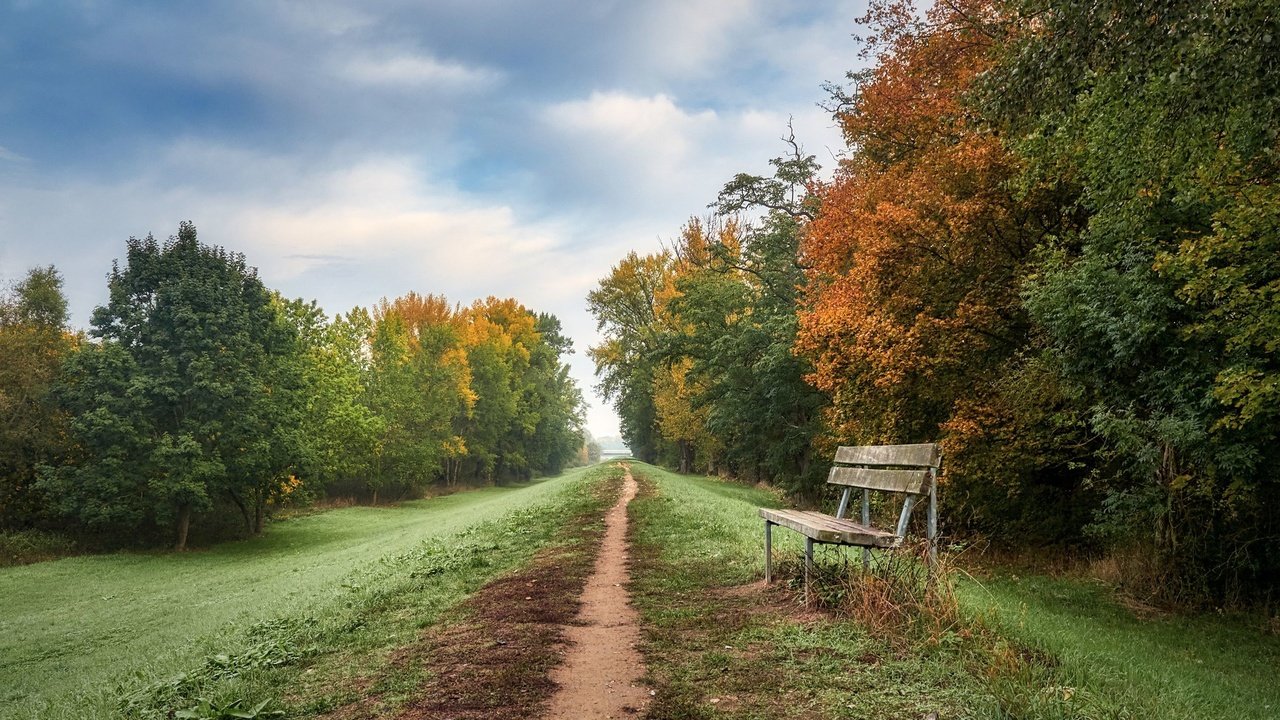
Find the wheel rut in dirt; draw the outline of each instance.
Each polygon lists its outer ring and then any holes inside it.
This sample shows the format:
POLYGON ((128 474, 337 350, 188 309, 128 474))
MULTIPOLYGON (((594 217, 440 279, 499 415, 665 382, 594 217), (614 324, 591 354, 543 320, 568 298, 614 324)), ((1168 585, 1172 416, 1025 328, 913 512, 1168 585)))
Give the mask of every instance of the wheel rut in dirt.
POLYGON ((626 465, 622 495, 606 516, 606 530, 594 568, 583 590, 577 624, 566 627, 564 637, 568 645, 563 663, 552 671, 551 678, 559 688, 552 697, 546 719, 551 720, 582 720, 630 717, 642 713, 650 699, 649 691, 639 683, 645 668, 638 647, 641 638, 638 613, 630 603, 627 536, 627 506, 637 493, 637 484, 626 465))

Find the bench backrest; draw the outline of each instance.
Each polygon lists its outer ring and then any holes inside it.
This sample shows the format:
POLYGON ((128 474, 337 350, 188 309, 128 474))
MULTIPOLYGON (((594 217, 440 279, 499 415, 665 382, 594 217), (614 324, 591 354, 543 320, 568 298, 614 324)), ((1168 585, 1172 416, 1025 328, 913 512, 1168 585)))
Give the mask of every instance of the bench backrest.
POLYGON ((929 493, 930 481, 940 464, 940 455, 936 443, 923 444, 868 446, 840 446, 836 452, 835 462, 841 464, 831 468, 827 483, 850 487, 918 495, 929 493))
POLYGON ((848 508, 851 493, 854 488, 863 489, 862 520, 864 524, 869 523, 869 491, 874 490, 905 494, 895 533, 899 537, 904 535, 917 497, 928 496, 929 517, 927 535, 930 541, 931 559, 935 551, 932 544, 936 531, 936 479, 941 460, 940 450, 935 443, 921 444, 869 446, 840 446, 834 459, 837 464, 829 472, 828 483, 844 486, 836 517, 843 518, 848 508))

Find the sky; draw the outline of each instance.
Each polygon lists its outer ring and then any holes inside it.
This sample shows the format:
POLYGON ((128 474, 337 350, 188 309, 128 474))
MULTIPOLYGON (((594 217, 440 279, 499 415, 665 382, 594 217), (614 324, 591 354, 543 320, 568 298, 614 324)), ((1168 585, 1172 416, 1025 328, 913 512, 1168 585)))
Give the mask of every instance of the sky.
POLYGON ((600 338, 584 297, 628 251, 655 252, 692 216, 704 216, 720 188, 737 172, 768 173, 768 159, 782 154, 789 120, 805 149, 830 170, 843 144, 824 103, 823 82, 839 82, 860 63, 855 36, 866 0, 798 2, 783 0, 456 0, 351 2, 262 0, 218 2, 0 1, 0 284, 19 280, 31 266, 53 264, 63 273, 73 326, 87 329, 92 308, 106 301, 106 277, 130 236, 168 238, 183 219, 195 222, 201 241, 244 253, 267 285, 287 296, 314 299, 331 314, 415 290, 466 304, 489 295, 518 298, 529 309, 557 314, 576 347, 570 366, 590 405, 586 425, 595 436, 617 435, 617 417, 598 395, 586 349, 600 338))

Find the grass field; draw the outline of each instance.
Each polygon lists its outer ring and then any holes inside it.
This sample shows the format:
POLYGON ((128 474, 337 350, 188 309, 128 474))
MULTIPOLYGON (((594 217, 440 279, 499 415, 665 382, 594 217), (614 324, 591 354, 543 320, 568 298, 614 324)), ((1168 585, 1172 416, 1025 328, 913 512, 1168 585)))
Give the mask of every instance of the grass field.
POLYGON ((136 716, 145 716, 161 703, 152 696, 187 693, 199 678, 234 675, 253 686, 252 673, 219 670, 219 663, 272 669, 301 654, 315 654, 340 634, 373 647, 392 636, 408 634, 491 576, 531 555, 584 500, 579 488, 592 471, 576 470, 561 477, 516 488, 491 488, 380 508, 350 508, 297 518, 272 526, 264 537, 182 554, 126 554, 82 557, 0 570, 0 718, 76 718, 119 717, 121 697, 139 693, 136 716), (355 616, 396 602, 417 612, 380 630, 384 638, 354 638, 366 620, 355 616))
MULTIPOLYGON (((76 558, 0 570, 0 718, 50 720, 125 718, 162 720, 183 709, 198 718, 224 718, 261 704, 287 718, 346 717, 351 708, 379 717, 417 701, 434 678, 423 629, 449 634, 453 624, 470 622, 456 608, 483 584, 531 559, 542 548, 587 562, 585 541, 615 498, 620 471, 611 464, 516 488, 487 489, 386 508, 350 508, 283 521, 262 538, 184 554, 127 554, 76 558)), ((780 504, 779 497, 759 489, 632 464, 643 491, 632 505, 633 596, 643 619, 648 680, 656 692, 649 719, 922 717, 934 710, 944 719, 1277 718, 1280 642, 1247 622, 1229 617, 1137 617, 1100 585, 1074 579, 1004 574, 959 583, 960 621, 942 628, 871 627, 851 616, 803 608, 796 577, 801 544, 796 533, 774 533, 783 581, 765 588, 761 576, 762 528, 755 508, 780 504)), ((508 612, 497 589, 493 611, 508 612)), ((841 550, 818 554, 827 565, 841 550)))
MULTIPOLYGON (((960 584, 961 625, 921 634, 866 627, 855 620, 804 610, 785 580, 773 589, 751 583, 761 577, 762 527, 754 508, 778 503, 770 493, 699 477, 681 476, 638 464, 634 468, 648 493, 633 503, 636 601, 644 617, 650 677, 658 692, 651 718, 914 718, 936 710, 941 718, 1280 718, 1280 686, 1275 680, 1280 641, 1245 622, 1226 618, 1138 618, 1111 599, 1105 588, 1082 580, 1008 577, 960 584)), ((796 572, 801 545, 797 533, 775 532, 775 550, 796 572)))
POLYGON ((1163 717, 1192 718, 1221 718, 1266 720, 1280 717, 1280 638, 1263 631, 1259 624, 1246 618, 1206 615, 1195 617, 1155 614, 1142 620, 1115 599, 1104 585, 1076 578, 1022 577, 1006 574, 961 585, 961 597, 968 608, 984 615, 1005 634, 1058 660, 1062 687, 1112 698, 1132 697, 1159 708, 1163 717))

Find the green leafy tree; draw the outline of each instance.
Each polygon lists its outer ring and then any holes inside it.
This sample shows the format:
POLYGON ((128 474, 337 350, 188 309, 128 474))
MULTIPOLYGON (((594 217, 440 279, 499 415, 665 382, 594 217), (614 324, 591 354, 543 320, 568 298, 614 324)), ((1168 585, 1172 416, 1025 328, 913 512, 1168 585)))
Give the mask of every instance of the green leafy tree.
MULTIPOLYGON (((699 391, 690 402, 704 411, 707 431, 715 438, 723 469, 740 477, 776 483, 791 492, 813 498, 821 488, 821 466, 812 462, 814 440, 821 428, 820 413, 826 398, 804 380, 812 369, 808 361, 792 352, 797 326, 797 297, 805 279, 797 254, 805 204, 792 206, 796 213, 774 208, 757 224, 726 233, 709 233, 712 242, 703 264, 676 281, 681 293, 672 306, 687 326, 680 350, 693 361, 691 372, 698 380, 699 391)), ((720 207, 725 211, 748 208, 734 204, 720 207)), ((722 194, 722 199, 735 189, 732 183, 722 194)))
POLYGON ((613 403, 619 417, 622 437, 639 459, 649 462, 657 460, 662 444, 653 397, 653 386, 669 328, 660 313, 659 296, 668 285, 672 259, 667 253, 643 256, 630 252, 588 296, 588 306, 604 336, 602 343, 589 349, 589 354, 595 364, 601 394, 613 403))
POLYGON ((385 432, 384 421, 365 404, 366 390, 364 381, 369 369, 365 350, 372 326, 372 317, 362 307, 329 320, 314 301, 297 300, 280 301, 282 310, 299 334, 302 394, 298 426, 303 458, 300 473, 307 481, 316 480, 322 487, 366 478, 371 471, 378 440, 385 432))
POLYGON ((115 265, 109 279, 110 302, 94 311, 92 334, 101 340, 74 362, 61 395, 73 415, 72 434, 79 451, 72 461, 48 473, 43 485, 67 513, 90 525, 112 525, 123 530, 149 521, 174 529, 175 549, 184 549, 193 516, 216 509, 218 500, 230 494, 247 495, 264 504, 273 486, 294 462, 288 426, 292 416, 287 408, 298 385, 292 365, 283 361, 297 353, 296 333, 281 318, 266 288, 241 255, 198 242, 194 225, 184 221, 176 235, 163 244, 151 237, 128 240, 126 266, 115 265))
POLYGON ((1276 188, 1280 118, 1280 17, 1271 3, 1241 0, 1206 5, 1191 1, 1083 4, 1032 1, 1008 2, 998 65, 982 79, 981 107, 1025 163, 1025 186, 1057 186, 1076 191, 1088 219, 1082 231, 1060 235, 1041 254, 1038 271, 1025 291, 1030 316, 1046 333, 1049 356, 1102 440, 1107 503, 1097 528, 1123 541, 1142 539, 1154 545, 1165 574, 1159 586, 1181 600, 1273 585, 1280 570, 1280 534, 1272 508, 1280 496, 1275 478, 1277 415, 1272 405, 1276 384, 1277 278, 1275 231, 1280 210, 1276 188))
POLYGON ((561 323, 554 315, 539 313, 536 317, 535 330, 539 338, 531 350, 529 366, 531 377, 524 406, 533 414, 532 423, 533 431, 529 434, 527 455, 531 470, 549 475, 558 473, 571 462, 584 441, 583 413, 584 403, 582 393, 569 374, 569 367, 562 357, 573 352, 571 340, 563 335, 561 323))

